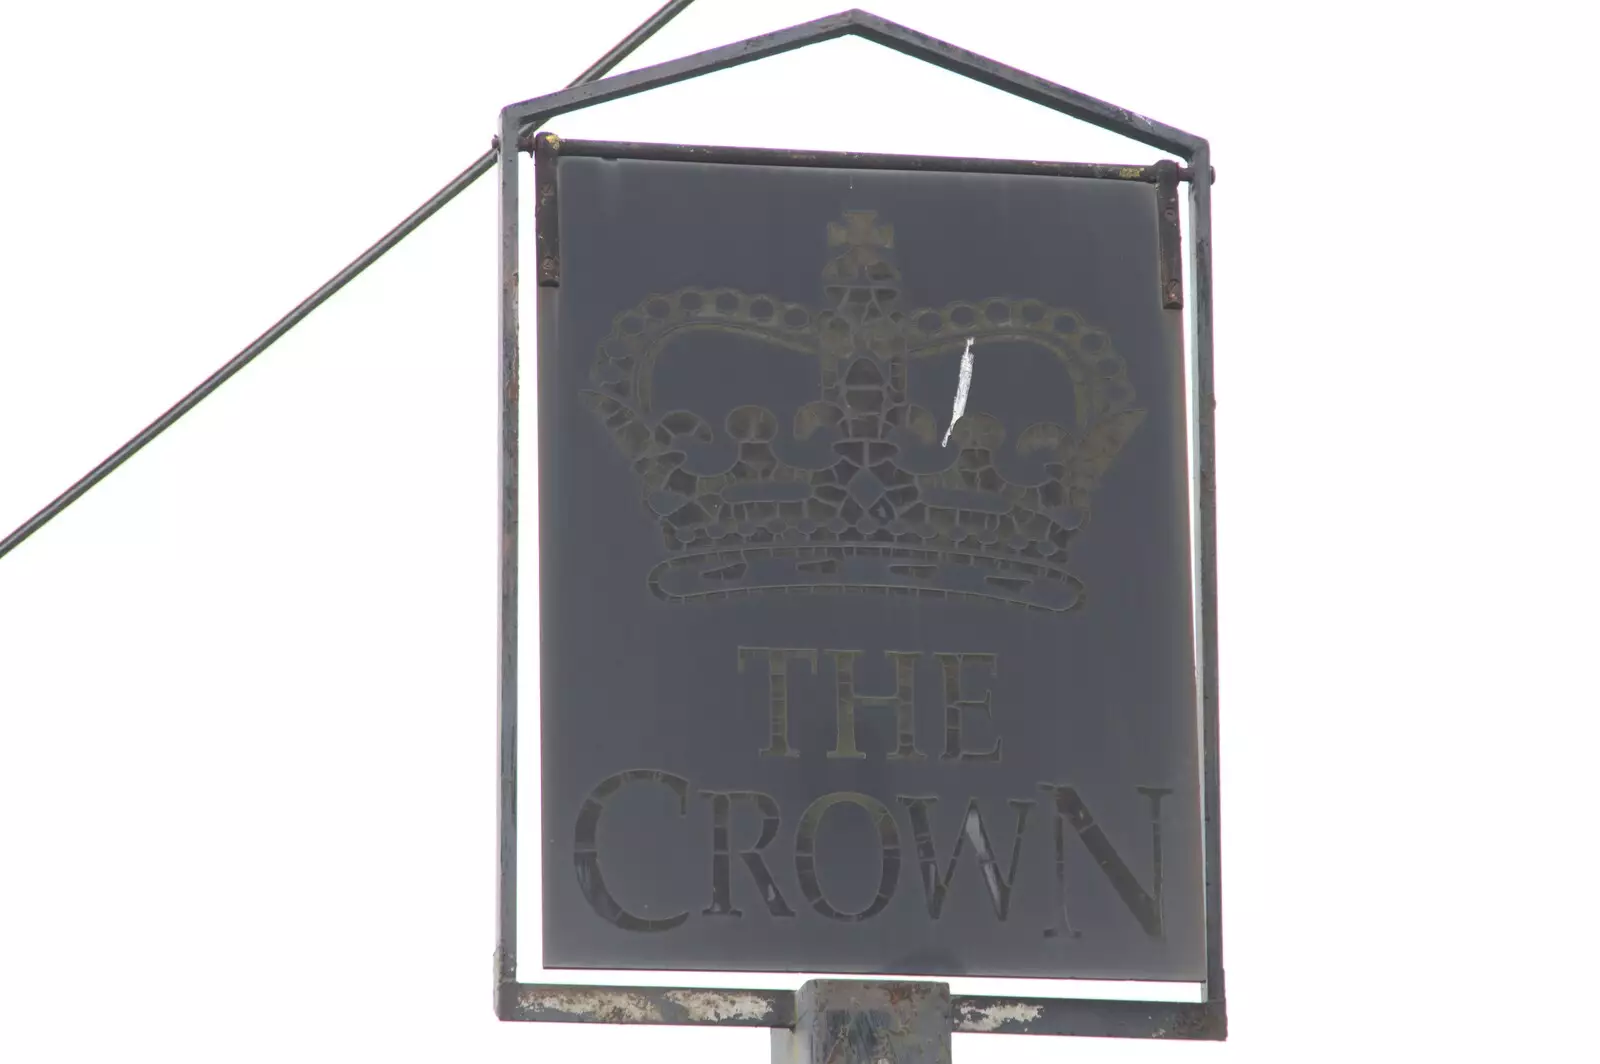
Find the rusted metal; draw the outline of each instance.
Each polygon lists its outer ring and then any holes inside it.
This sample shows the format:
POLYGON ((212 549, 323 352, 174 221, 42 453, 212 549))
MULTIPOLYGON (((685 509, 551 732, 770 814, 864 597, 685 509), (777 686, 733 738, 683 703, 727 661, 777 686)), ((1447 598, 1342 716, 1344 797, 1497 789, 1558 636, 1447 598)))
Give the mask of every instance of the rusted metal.
MULTIPOLYGON (((1030 174, 1156 183, 1158 178, 1157 164, 1104 164, 1038 160, 1024 160, 827 151, 802 149, 772 149, 717 145, 561 139, 558 152, 569 157, 626 158, 682 162, 955 172, 1030 174)), ((534 154, 540 132, 525 132, 520 142, 523 151, 534 154)), ((1178 182, 1191 181, 1192 168, 1172 162, 1178 182)))
POLYGON ((694 0, 669 0, 575 79, 570 85, 588 84, 601 78, 691 4, 694 0))
POLYGON ((1195 379, 1193 420, 1198 474, 1197 501, 1199 657, 1202 758, 1202 802, 1205 838, 1205 892, 1208 966, 1206 1000, 1217 1009, 1216 1038, 1226 1038, 1225 985, 1221 888, 1219 692, 1218 669, 1218 611, 1214 346, 1210 146, 1202 139, 1190 162, 1203 178, 1190 184, 1191 269, 1194 300, 1193 331, 1195 379))
MULTIPOLYGON (((500 1018, 517 1022, 616 1023, 681 1026, 724 1026, 793 1028, 804 1013, 803 1003, 793 990, 710 989, 536 984, 508 985, 500 1018)), ((1226 1017, 1220 1002, 1182 1003, 953 995, 942 1008, 953 1032, 1183 1040, 1223 1040, 1226 1036, 1226 1017)), ((944 984, 863 981, 852 985, 876 988, 888 1007, 903 1008, 916 1005, 919 988, 944 984)))
POLYGON ((518 316, 518 175, 517 124, 503 115, 500 157, 500 291, 499 295, 500 343, 498 374, 500 398, 498 472, 500 525, 498 639, 498 738, 497 747, 499 790, 497 807, 498 861, 495 967, 496 1009, 503 1009, 504 988, 516 980, 517 908, 516 904, 517 844, 518 547, 519 457, 520 398, 518 316))
POLYGON ((1021 1034, 1120 1038, 1154 1038, 1176 1040, 1222 1040, 1226 1035, 1225 1017, 1218 1003, 1181 1003, 959 996, 953 999, 953 1029, 965 1033, 1021 1034))
POLYGON ((503 1020, 586 1023, 626 1023, 689 1026, 791 1027, 795 1021, 795 995, 791 991, 526 984, 511 986, 503 1020))
POLYGON ((523 124, 543 123, 553 116, 659 88, 720 70, 728 69, 843 36, 856 36, 1080 120, 1187 159, 1204 141, 1183 131, 969 51, 860 10, 853 10, 602 80, 511 105, 506 109, 523 124))
MULTIPOLYGON (((498 662, 498 757, 496 928, 494 963, 494 994, 496 1014, 505 1019, 516 981, 517 887, 518 564, 520 384, 519 337, 519 211, 518 168, 521 144, 537 123, 502 111, 500 134, 489 164, 498 159, 500 170, 499 220, 500 224, 499 379, 500 406, 498 471, 500 516, 498 662)), ((603 77, 614 66, 690 4, 691 0, 670 0, 570 84, 569 89, 603 77)))
POLYGON ((772 1064, 876 1064, 890 1060, 900 1064, 950 1064, 952 1056, 951 1003, 948 984, 931 982, 871 982, 844 980, 813 980, 804 984, 796 996, 796 1019, 793 1029, 774 1031, 771 1046, 772 1064))
MULTIPOLYGON (((1037 175, 1157 183, 1161 173, 1179 174, 1176 164, 1100 164, 1036 160, 1019 160, 756 148, 658 143, 560 140, 559 152, 570 157, 623 158, 678 162, 916 171, 1037 175)), ((538 142, 550 134, 538 133, 524 139, 537 160, 541 149, 538 142)))
POLYGON ((535 169, 535 239, 538 262, 537 274, 539 286, 559 286, 561 271, 557 174, 556 156, 562 149, 562 142, 554 133, 542 132, 533 137, 535 169))
POLYGON ((1181 309, 1183 304, 1181 226, 1177 186, 1178 182, 1177 165, 1169 161, 1164 161, 1153 167, 1157 194, 1160 285, 1163 309, 1181 309))
MULTIPOLYGON (((1203 139, 965 51, 860 11, 852 11, 516 104, 503 111, 502 136, 538 154, 530 133, 558 115, 851 34, 864 38, 1182 158, 1188 165, 1087 168, 1076 175, 1163 184, 1162 229, 1168 228, 1165 210, 1179 180, 1191 184, 1190 257, 1194 368, 1193 433, 1198 466, 1196 531, 1205 840, 1207 983, 1204 1003, 1123 1002, 966 996, 950 1000, 950 1026, 957 1031, 1178 1039, 1226 1038, 1220 908, 1220 845, 1218 837, 1214 407, 1212 360, 1210 190, 1215 174, 1203 139)), ((789 1027, 801 1013, 791 992, 734 990, 696 991, 657 988, 533 986, 509 981, 515 962, 498 967, 500 1013, 503 1019, 789 1027)), ((503 304, 514 311, 502 324, 511 382, 515 383, 516 202, 514 164, 502 204, 503 304)), ((1174 309, 1182 305, 1182 245, 1163 234, 1162 303, 1174 309), (1166 282, 1178 281, 1173 305, 1166 282)), ((514 887, 515 842, 502 839, 502 948, 508 951, 515 928, 514 887)), ((514 639, 503 645, 501 744, 516 742, 516 694, 505 685, 505 654, 514 655, 514 639)), ((508 760, 502 747, 502 787, 502 832, 515 830, 515 754, 508 760)), ((752 162, 757 154, 748 149, 702 149, 666 144, 655 149, 697 161, 715 161, 693 153, 743 152, 752 162)), ((819 152, 780 153, 789 165, 833 165, 819 152)), ((508 585, 503 583, 502 609, 516 609, 514 560, 508 585)), ((513 482, 517 447, 514 425, 504 436, 513 482)), ((515 504, 505 522, 512 531, 503 550, 515 556, 515 504)), ((1013 160, 1014 172, 1039 172, 1037 163, 1013 160)), ((870 169, 876 156, 865 155, 847 164, 870 169)), ((502 619, 502 639, 515 634, 515 621, 502 619)), ((955 168, 948 162, 926 161, 927 168, 955 168)), ((561 144, 565 154, 584 150, 571 142, 561 144)))

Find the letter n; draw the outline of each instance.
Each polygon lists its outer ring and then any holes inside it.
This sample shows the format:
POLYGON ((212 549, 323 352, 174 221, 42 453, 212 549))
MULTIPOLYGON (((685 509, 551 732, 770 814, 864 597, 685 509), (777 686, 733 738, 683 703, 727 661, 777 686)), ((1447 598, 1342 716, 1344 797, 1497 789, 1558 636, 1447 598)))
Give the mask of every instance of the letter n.
POLYGON ((1071 938, 1080 936, 1068 920, 1065 863, 1065 828, 1070 826, 1082 841, 1123 903, 1149 937, 1160 938, 1163 933, 1162 895, 1162 855, 1160 821, 1161 798, 1172 792, 1170 788, 1138 787, 1138 791, 1149 799, 1152 839, 1152 884, 1149 893, 1142 887, 1074 788, 1064 785, 1040 784, 1042 790, 1054 797, 1056 809, 1054 825, 1055 849, 1055 873, 1059 926, 1045 930, 1044 937, 1055 937, 1064 933, 1071 938))

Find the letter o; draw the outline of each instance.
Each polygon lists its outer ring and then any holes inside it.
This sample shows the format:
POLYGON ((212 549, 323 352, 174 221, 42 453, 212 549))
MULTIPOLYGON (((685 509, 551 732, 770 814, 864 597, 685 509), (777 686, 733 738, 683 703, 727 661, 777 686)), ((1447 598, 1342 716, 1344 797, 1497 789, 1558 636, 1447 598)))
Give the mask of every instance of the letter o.
POLYGON ((802 892, 814 909, 826 917, 843 922, 855 922, 867 920, 881 912, 891 901, 897 886, 900 866, 900 843, 897 824, 889 809, 870 796, 853 792, 835 792, 821 796, 809 806, 801 817, 797 830, 795 848, 795 866, 802 892), (868 907, 857 913, 843 913, 833 907, 824 896, 816 872, 815 848, 817 832, 826 813, 840 803, 856 804, 871 816, 879 831, 881 851, 881 874, 877 895, 868 907))

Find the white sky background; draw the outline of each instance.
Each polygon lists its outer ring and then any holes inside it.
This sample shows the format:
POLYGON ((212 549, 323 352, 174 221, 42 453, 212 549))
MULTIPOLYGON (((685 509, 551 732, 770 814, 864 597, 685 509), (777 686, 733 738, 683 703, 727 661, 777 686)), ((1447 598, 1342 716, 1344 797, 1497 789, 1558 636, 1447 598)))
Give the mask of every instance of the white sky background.
MULTIPOLYGON (((1117 4, 876 0, 877 13, 1210 138, 1214 148, 1226 936, 1232 1040, 1222 1047, 958 1035, 958 1061, 1330 1061, 1405 1051, 1575 1061, 1592 1042, 1595 869, 1594 503, 1595 154, 1584 143, 1597 95, 1575 4, 1117 4)), ((495 804, 496 400, 494 179, 486 178, 123 469, 0 564, 0 1056, 9 1061, 603 1060, 765 1061, 766 1032, 499 1023, 491 1015, 495 804)), ((559 89, 656 6, 657 0, 409 5, 282 2, 269 5, 16 4, 0 30, 0 530, 19 523, 215 368, 486 148, 502 104, 559 89)), ((1155 153, 854 40, 824 46, 552 123, 562 135, 1142 163, 1155 153)), ((701 0, 627 64, 639 66, 833 12, 847 0, 701 0)))

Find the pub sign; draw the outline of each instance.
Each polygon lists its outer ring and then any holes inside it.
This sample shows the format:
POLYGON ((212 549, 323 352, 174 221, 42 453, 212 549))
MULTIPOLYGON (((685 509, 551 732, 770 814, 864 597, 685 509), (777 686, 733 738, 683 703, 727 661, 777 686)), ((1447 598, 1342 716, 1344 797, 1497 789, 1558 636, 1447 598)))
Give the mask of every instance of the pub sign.
POLYGON ((543 964, 549 968, 816 972, 1202 981, 1207 976, 1201 757, 1197 702, 1188 409, 1173 167, 1077 168, 574 142, 536 136, 539 703, 543 964))

